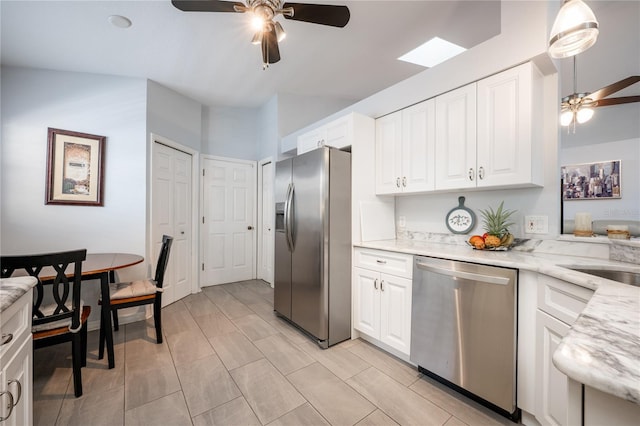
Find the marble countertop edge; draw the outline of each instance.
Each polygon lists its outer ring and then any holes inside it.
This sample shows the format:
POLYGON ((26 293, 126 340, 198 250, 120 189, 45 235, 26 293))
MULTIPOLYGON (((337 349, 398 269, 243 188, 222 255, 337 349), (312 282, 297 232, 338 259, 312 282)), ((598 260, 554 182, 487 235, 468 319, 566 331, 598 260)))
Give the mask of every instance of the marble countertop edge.
POLYGON ((0 279, 0 313, 5 310, 37 284, 37 278, 29 276, 25 276, 23 277, 13 277, 0 279))

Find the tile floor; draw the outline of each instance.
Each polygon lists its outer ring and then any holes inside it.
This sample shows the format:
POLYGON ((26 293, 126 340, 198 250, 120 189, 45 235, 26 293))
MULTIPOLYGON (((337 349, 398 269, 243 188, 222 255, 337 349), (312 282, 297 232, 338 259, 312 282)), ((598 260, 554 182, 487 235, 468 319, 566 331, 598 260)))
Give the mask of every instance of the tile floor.
POLYGON ((83 397, 74 398, 69 355, 70 347, 63 345, 37 350, 34 354, 34 425, 359 425, 482 425, 511 424, 507 420, 496 415, 419 374, 416 369, 360 339, 345 342, 323 351, 307 337, 274 314, 272 308, 273 290, 262 281, 255 280, 205 288, 200 294, 192 295, 163 309, 164 344, 156 345, 152 319, 122 326, 115 334, 115 369, 107 370, 106 359, 97 360, 98 331, 90 332, 87 367, 83 369, 83 397))

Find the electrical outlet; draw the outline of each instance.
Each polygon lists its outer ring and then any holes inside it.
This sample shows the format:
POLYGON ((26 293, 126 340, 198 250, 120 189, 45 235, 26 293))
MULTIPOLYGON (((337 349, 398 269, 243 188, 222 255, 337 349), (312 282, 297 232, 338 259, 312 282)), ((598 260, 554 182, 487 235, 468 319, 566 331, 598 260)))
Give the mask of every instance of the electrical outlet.
POLYGON ((532 215, 528 216, 525 216, 525 221, 524 232, 528 234, 548 234, 548 216, 544 215, 532 215))
POLYGON ((402 229, 405 228, 406 224, 406 220, 405 216, 399 216, 398 219, 398 227, 402 229))

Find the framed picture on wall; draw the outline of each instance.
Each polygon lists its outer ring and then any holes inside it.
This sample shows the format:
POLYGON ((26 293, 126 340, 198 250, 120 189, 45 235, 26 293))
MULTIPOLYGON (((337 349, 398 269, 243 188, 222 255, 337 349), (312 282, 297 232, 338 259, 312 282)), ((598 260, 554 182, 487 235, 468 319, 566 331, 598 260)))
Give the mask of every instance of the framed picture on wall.
POLYGON ((104 149, 106 137, 59 129, 48 128, 48 146, 46 192, 45 204, 97 206, 103 206, 103 185, 104 149))
POLYGON ((577 200, 615 199, 621 198, 621 160, 614 160, 600 162, 566 165, 561 167, 563 199, 564 201, 577 200))

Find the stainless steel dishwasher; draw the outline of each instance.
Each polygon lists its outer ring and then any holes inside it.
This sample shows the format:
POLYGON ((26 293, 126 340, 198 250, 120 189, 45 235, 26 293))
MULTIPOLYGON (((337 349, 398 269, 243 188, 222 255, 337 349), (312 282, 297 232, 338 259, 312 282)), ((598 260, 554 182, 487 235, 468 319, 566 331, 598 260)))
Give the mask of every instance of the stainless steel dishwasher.
POLYGON ((435 258, 415 256, 413 274, 411 344, 410 360, 417 364, 421 372, 445 384, 480 402, 507 417, 518 420, 521 415, 516 403, 516 388, 517 270, 435 258))

